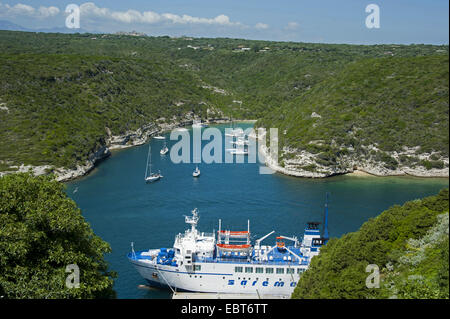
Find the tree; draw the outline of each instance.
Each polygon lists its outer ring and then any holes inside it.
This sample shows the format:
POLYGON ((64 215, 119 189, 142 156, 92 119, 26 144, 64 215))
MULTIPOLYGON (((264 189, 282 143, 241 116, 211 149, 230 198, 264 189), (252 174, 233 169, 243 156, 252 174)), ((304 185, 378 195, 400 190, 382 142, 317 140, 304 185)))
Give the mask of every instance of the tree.
POLYGON ((85 220, 75 202, 69 198, 64 191, 64 185, 56 181, 50 176, 33 177, 29 172, 0 177, 0 292, 3 298, 112 298, 116 296, 113 287, 113 280, 116 276, 115 272, 108 271, 108 267, 103 255, 111 251, 110 245, 94 234, 90 226, 85 220), (79 269, 79 288, 67 288, 65 279, 72 274, 66 271, 66 266, 76 264, 79 269))
POLYGON ((326 245, 322 247, 319 255, 312 258, 309 269, 302 275, 292 295, 293 299, 311 298, 315 299, 333 298, 353 299, 392 298, 448 298, 449 285, 448 266, 448 225, 449 193, 448 189, 443 189, 437 195, 418 200, 408 202, 401 206, 396 205, 364 223, 358 231, 346 234, 339 238, 332 238, 326 245), (371 289, 366 286, 367 273, 365 268, 370 264, 374 264, 380 267, 380 289, 371 289))

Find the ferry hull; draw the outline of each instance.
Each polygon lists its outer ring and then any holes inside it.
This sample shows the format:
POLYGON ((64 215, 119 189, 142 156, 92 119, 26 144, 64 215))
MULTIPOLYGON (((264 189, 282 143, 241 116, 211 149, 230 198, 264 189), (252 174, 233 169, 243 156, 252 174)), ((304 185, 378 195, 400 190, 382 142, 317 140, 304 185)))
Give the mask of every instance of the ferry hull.
POLYGON ((173 291, 178 291, 208 293, 252 294, 280 296, 290 296, 295 288, 299 278, 299 274, 258 274, 234 273, 235 264, 206 263, 202 263, 202 270, 197 272, 189 272, 179 267, 160 265, 154 265, 139 261, 130 260, 133 264, 141 276, 147 281, 150 286, 170 289, 173 291))

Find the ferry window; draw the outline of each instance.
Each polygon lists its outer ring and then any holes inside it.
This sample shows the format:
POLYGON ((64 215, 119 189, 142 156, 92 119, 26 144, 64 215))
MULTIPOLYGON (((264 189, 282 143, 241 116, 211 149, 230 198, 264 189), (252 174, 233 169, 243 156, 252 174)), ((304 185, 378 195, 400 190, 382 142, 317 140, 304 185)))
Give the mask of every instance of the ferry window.
POLYGON ((273 273, 273 268, 266 268, 266 273, 273 273))
POLYGON ((304 269, 298 268, 297 271, 298 274, 300 274, 304 272, 304 269))
POLYGON ((284 274, 284 268, 277 268, 276 271, 277 274, 284 274))
POLYGON ((294 269, 292 268, 288 268, 287 270, 286 268, 286 273, 289 274, 294 274, 294 269))
POLYGON ((235 272, 242 272, 243 271, 243 267, 235 267, 235 272))
POLYGON ((264 268, 260 267, 256 267, 255 270, 256 273, 263 273, 264 272, 264 268))
POLYGON ((201 269, 201 265, 194 265, 194 271, 200 271, 201 269))
POLYGON ((253 267, 245 267, 245 272, 248 273, 252 273, 253 271, 253 267))

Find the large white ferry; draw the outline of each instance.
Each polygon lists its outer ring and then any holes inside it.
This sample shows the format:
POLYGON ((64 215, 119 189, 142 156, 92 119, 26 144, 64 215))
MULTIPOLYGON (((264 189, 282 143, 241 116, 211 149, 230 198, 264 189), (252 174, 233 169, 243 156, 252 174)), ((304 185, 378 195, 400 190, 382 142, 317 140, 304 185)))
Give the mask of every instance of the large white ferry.
MULTIPOLYGON (((199 218, 197 209, 193 209, 192 216, 186 216, 184 221, 192 227, 184 232, 176 235, 173 248, 164 248, 135 252, 133 248, 128 255, 129 260, 147 281, 150 286, 169 288, 174 292, 179 291, 231 294, 252 294, 260 296, 290 296, 303 272, 307 270, 313 256, 318 255, 321 246, 325 244, 328 239, 320 235, 319 222, 308 222, 301 242, 295 237, 278 236, 276 242, 273 246, 260 243, 275 232, 275 230, 257 240, 253 246, 250 241, 250 227, 245 231, 236 231, 222 230, 220 220, 218 234, 200 232, 196 229, 199 218), (285 239, 293 243, 289 245, 285 244, 285 239)), ((327 206, 326 204, 324 230, 324 235, 328 236, 327 227, 327 206)))

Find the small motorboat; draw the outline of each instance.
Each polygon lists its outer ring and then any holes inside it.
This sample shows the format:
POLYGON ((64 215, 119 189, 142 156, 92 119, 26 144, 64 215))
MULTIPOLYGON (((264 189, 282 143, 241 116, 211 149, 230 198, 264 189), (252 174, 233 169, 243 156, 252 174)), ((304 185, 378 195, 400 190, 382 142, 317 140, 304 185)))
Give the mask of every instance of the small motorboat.
POLYGON ((160 139, 161 140, 166 138, 163 136, 158 136, 160 135, 152 137, 155 139, 160 139))
POLYGON ((160 154, 163 155, 167 154, 167 153, 169 150, 167 146, 165 147, 164 148, 160 150, 160 154))
POLYGON ((201 128, 208 127, 208 125, 204 123, 201 122, 201 120, 194 120, 192 126, 194 128, 201 128))
POLYGON ((200 175, 200 171, 198 167, 199 166, 197 166, 193 173, 193 177, 199 177, 200 175))
POLYGON ((227 149, 228 152, 230 152, 230 154, 237 155, 249 155, 248 150, 242 149, 238 149, 235 148, 231 149, 227 149))
POLYGON ((240 146, 245 145, 249 145, 249 141, 239 137, 237 141, 230 141, 231 144, 239 145, 240 146))

